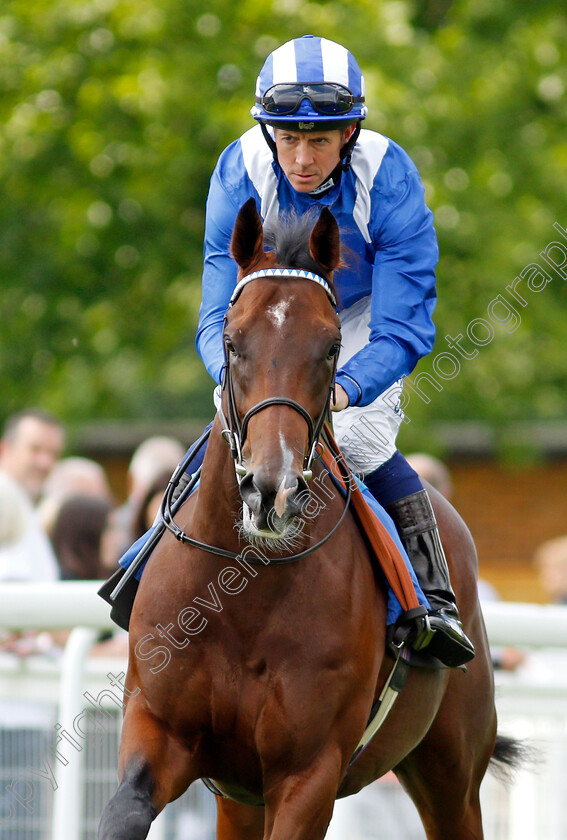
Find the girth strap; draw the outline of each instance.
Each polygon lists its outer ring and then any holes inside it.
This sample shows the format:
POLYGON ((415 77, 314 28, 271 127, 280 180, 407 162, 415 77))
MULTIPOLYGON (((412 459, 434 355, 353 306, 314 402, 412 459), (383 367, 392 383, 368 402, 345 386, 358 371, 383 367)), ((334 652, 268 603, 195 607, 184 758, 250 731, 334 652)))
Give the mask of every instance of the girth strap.
POLYGON ((376 734, 386 719, 401 691, 405 683, 409 667, 411 650, 402 643, 399 648, 394 665, 378 699, 372 707, 368 723, 353 755, 349 763, 349 767, 354 763, 376 734))

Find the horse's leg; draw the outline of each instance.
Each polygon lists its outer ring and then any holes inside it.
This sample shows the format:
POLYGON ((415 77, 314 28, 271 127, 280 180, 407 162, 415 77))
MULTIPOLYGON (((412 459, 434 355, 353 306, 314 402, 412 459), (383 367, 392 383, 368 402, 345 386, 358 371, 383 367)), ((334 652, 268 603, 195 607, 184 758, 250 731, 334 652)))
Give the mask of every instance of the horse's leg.
POLYGON ((262 840, 264 833, 264 808, 260 807, 241 804, 228 799, 217 797, 217 840, 262 840))
POLYGON ((451 675, 446 694, 439 712, 427 735, 419 745, 395 770, 418 809, 429 840, 482 840, 483 834, 479 790, 492 753, 496 731, 496 717, 490 691, 486 690, 491 681, 488 673, 483 673, 489 666, 482 651, 478 650, 467 674, 456 672, 451 675))
POLYGON ((266 813, 265 840, 324 840, 332 815, 334 803, 344 768, 338 751, 328 749, 300 773, 285 776, 272 786, 268 781, 265 791, 266 813))
POLYGON ((98 840, 145 840, 152 821, 167 803, 178 797, 198 776, 189 752, 181 747, 168 733, 165 728, 147 709, 140 697, 129 698, 120 744, 119 787, 103 812, 99 828, 98 840))

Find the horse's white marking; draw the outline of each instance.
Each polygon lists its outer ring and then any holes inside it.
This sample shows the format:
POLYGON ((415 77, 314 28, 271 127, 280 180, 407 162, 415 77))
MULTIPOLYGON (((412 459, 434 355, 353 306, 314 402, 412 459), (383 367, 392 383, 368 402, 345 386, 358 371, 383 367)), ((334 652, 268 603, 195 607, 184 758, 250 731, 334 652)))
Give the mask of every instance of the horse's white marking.
POLYGON ((268 309, 266 313, 268 317, 272 322, 276 328, 281 328, 285 320, 289 306, 289 300, 283 300, 268 309))
POLYGON ((294 455, 293 450, 288 447, 284 436, 280 429, 279 438, 282 450, 283 457, 282 470, 281 472, 282 476, 282 481, 291 470, 293 466, 294 455))
POLYGON ((282 450, 282 466, 280 474, 280 479, 276 496, 274 502, 274 509, 278 517, 283 516, 285 509, 288 497, 297 487, 285 487, 286 478, 292 471, 294 454, 287 444, 284 436, 280 429, 279 436, 280 443, 282 450))
MULTIPOLYGON (((280 540, 284 541, 292 539, 298 531, 298 524, 294 522, 288 522, 281 533, 263 530, 257 528, 254 515, 244 502, 242 526, 244 532, 251 541, 259 539, 267 542, 280 540)), ((293 451, 287 444, 283 434, 280 430, 279 438, 282 451, 282 464, 278 489, 274 503, 274 511, 278 517, 283 516, 288 496, 297 488, 293 487, 285 487, 285 478, 292 470, 294 455, 293 451)))

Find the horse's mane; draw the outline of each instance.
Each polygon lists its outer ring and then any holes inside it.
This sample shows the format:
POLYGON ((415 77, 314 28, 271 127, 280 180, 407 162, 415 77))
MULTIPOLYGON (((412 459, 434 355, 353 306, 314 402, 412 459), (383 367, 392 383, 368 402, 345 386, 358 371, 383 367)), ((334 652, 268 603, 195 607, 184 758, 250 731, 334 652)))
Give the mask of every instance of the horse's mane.
POLYGON ((279 216, 277 223, 268 223, 264 230, 264 243, 267 248, 274 251, 277 263, 282 266, 304 270, 311 271, 322 276, 332 285, 332 281, 327 271, 312 258, 309 249, 309 241, 311 232, 318 217, 317 209, 313 209, 301 214, 291 208, 279 216))

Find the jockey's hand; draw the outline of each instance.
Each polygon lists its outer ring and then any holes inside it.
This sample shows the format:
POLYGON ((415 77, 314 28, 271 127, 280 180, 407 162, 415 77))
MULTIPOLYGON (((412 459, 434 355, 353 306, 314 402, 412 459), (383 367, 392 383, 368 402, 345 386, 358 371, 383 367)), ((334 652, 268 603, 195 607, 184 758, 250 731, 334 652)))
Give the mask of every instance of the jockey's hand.
POLYGON ((340 411, 348 407, 349 403, 349 399, 346 392, 341 385, 337 384, 335 386, 335 397, 331 404, 331 411, 340 411))

